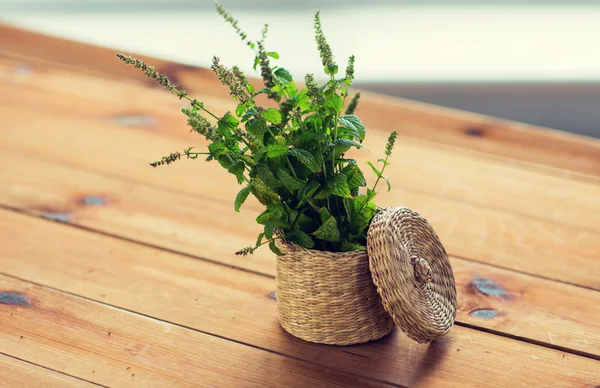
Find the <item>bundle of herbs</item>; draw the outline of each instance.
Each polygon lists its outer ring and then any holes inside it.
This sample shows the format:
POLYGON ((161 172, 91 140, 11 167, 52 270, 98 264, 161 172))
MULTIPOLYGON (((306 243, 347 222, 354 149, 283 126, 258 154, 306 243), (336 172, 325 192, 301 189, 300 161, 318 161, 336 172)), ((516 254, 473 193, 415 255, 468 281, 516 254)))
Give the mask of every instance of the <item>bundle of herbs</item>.
POLYGON ((338 76, 338 66, 322 30, 319 13, 315 14, 314 25, 316 41, 325 74, 330 78, 325 84, 319 85, 312 74, 305 75, 305 88, 299 88, 286 68, 271 65, 271 61, 279 59, 279 55, 264 48, 268 25, 264 26, 261 40, 251 42, 238 25, 238 21, 219 4, 215 2, 218 13, 233 26, 241 38, 255 53, 254 69, 260 68, 264 87, 256 91, 238 66, 226 67, 214 56, 211 68, 222 83, 229 88, 231 97, 238 103, 235 112, 227 112, 221 117, 214 114, 199 100, 190 98, 185 91, 172 83, 167 76, 156 71, 154 67, 129 56, 117 54, 119 59, 138 68, 178 97, 190 101, 189 106, 182 109, 189 126, 208 141, 208 151, 196 152, 193 147, 174 152, 150 164, 155 167, 172 163, 182 158, 195 159, 204 154, 206 161, 216 161, 237 179, 242 188, 235 197, 234 208, 237 213, 251 193, 266 209, 255 220, 264 227, 255 245, 239 250, 238 254, 247 255, 266 243, 275 254, 282 255, 275 243, 275 239, 284 239, 305 248, 336 252, 366 250, 366 235, 370 222, 377 210, 374 200, 378 184, 383 180, 390 191, 390 183, 383 173, 388 164, 397 135, 395 130, 391 132, 384 151, 384 158, 378 160, 380 166, 367 162, 378 178, 370 189, 356 160, 344 155, 352 148, 362 149, 366 134, 365 127, 358 116, 354 114, 361 96, 358 92, 348 99, 354 76, 354 56, 349 57, 344 76, 338 76), (255 98, 262 94, 275 102, 275 108, 258 106, 255 98), (212 117, 214 124, 206 117, 212 117))

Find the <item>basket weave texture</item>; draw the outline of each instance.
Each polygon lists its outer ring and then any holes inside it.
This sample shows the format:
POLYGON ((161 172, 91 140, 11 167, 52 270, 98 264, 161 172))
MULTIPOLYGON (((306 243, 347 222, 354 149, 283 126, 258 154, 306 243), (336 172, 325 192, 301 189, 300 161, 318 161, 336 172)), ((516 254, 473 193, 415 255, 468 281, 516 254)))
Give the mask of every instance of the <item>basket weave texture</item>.
POLYGON ((276 257, 276 285, 277 315, 281 326, 292 335, 310 342, 334 345, 347 345, 363 343, 381 338, 390 333, 394 328, 394 322, 389 314, 385 310, 372 278, 369 266, 369 260, 366 251, 343 252, 331 252, 305 249, 287 241, 277 240, 277 246, 285 255, 276 257))
POLYGON ((391 207, 378 212, 373 219, 369 228, 367 241, 368 253, 373 279, 383 300, 384 307, 407 336, 420 343, 427 343, 446 334, 454 323, 456 316, 456 292, 454 276, 446 253, 437 235, 429 223, 417 213, 405 207, 391 207))

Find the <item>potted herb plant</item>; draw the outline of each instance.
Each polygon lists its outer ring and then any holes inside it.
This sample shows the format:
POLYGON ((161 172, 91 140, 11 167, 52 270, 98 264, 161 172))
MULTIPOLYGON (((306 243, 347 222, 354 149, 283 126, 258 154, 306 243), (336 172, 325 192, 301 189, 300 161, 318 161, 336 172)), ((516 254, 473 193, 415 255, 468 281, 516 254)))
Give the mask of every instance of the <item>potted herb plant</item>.
MULTIPOLYGON (((280 55, 265 48, 267 24, 259 41, 250 41, 232 15, 216 2, 216 9, 254 53, 254 69, 259 68, 263 84, 261 88, 253 86, 237 66, 227 67, 214 56, 211 68, 235 101, 235 109, 220 116, 213 113, 203 102, 193 98, 150 65, 126 55, 116 54, 119 59, 138 68, 178 97, 190 101, 182 111, 190 128, 208 141, 208 149, 199 153, 192 148, 174 152, 150 164, 155 167, 172 163, 182 158, 195 159, 204 154, 207 161, 216 161, 242 185, 233 202, 236 213, 251 194, 265 207, 255 221, 264 227, 255 244, 240 250, 238 255, 247 255, 266 244, 276 256, 277 314, 282 327, 295 336, 313 342, 343 345, 360 343, 380 338, 391 332, 396 321, 414 339, 424 343, 446 333, 454 320, 456 303, 450 294, 446 308, 449 321, 434 328, 425 320, 396 317, 393 308, 406 309, 407 295, 393 296, 407 284, 380 280, 390 276, 389 269, 399 269, 389 265, 389 256, 373 253, 371 247, 389 253, 388 221, 397 215, 422 222, 418 215, 405 209, 380 209, 374 201, 380 184, 384 182, 390 190, 390 182, 383 174, 390 161, 397 135, 395 129, 390 134, 381 159, 368 165, 376 175, 375 183, 368 185, 360 165, 347 155, 350 149, 365 149, 366 128, 355 113, 361 93, 351 94, 349 89, 354 79, 354 56, 350 56, 342 75, 323 32, 318 11, 314 19, 315 39, 327 81, 320 86, 312 74, 307 74, 301 88, 286 69, 272 64, 280 55), (256 102, 259 96, 269 98, 273 107, 263 107, 256 102), (368 241, 375 217, 380 215, 374 236, 368 241), (411 334, 411 325, 427 329, 411 334), (385 300, 388 294, 394 300, 385 300)), ((421 273, 419 287, 432 283, 437 274, 425 260, 404 249, 416 245, 408 243, 399 248, 412 278, 421 273)), ((436 235, 425 222, 424 242, 440 245, 436 235)), ((449 265, 444 252, 438 252, 443 268, 449 265)), ((411 229, 410 238, 419 234, 411 229)), ((435 308, 427 313, 435 315, 435 308)))

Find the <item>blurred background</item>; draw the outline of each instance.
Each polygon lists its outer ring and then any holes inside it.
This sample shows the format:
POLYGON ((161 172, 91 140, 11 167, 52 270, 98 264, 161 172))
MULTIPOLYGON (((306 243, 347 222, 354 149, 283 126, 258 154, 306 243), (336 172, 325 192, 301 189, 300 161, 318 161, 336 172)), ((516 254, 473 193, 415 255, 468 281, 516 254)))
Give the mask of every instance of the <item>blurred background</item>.
MULTIPOLYGON (((356 86, 363 89, 596 137, 600 137, 600 1, 552 0, 541 1, 481 0, 450 1, 436 0, 320 0, 221 0, 222 4, 239 20, 240 26, 253 39, 259 37, 264 22, 269 24, 267 49, 281 54, 280 65, 289 69, 296 79, 303 79, 305 73, 313 72, 320 76, 320 62, 313 36, 313 18, 315 11, 320 10, 324 30, 343 72, 348 55, 356 54, 356 86)), ((0 22, 52 35, 109 47, 130 53, 139 53, 198 66, 209 66, 213 55, 218 55, 226 65, 238 65, 252 76, 253 55, 249 48, 246 52, 238 37, 216 12, 212 0, 0 0, 0 22)))

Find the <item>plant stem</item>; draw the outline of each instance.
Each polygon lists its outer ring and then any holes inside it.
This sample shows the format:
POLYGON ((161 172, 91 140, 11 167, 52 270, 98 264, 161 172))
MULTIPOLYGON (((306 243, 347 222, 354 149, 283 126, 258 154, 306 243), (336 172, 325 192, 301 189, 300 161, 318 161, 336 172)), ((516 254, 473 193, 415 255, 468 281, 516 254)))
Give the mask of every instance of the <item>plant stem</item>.
POLYGON ((211 112, 207 109, 195 99, 192 99, 187 96, 184 96, 184 98, 185 98, 189 101, 195 106, 204 111, 214 118, 218 121, 221 121, 221 119, 217 116, 211 112))
POLYGON ((376 180, 374 185, 372 191, 375 191, 375 189, 378 183, 382 176, 386 166, 387 166, 387 163, 389 155, 386 155, 383 165, 382 169, 381 170, 379 175, 378 173, 378 177, 377 180, 376 180))

